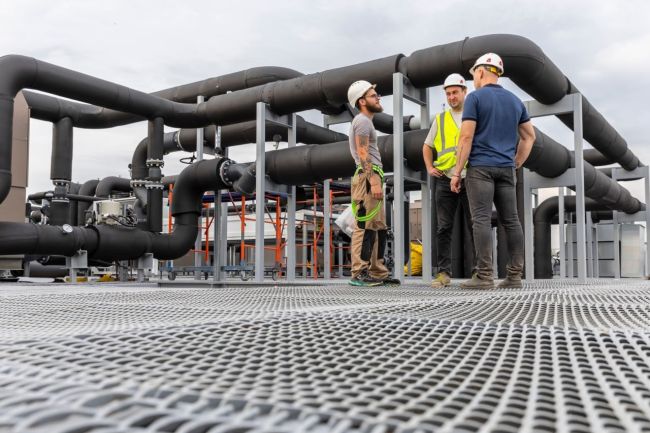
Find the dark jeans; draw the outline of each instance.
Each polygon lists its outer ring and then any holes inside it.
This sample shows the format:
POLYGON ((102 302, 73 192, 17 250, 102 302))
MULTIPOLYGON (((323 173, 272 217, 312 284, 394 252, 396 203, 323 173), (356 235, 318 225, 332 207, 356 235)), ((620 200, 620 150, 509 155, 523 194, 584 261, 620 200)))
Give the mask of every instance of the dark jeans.
POLYGON ((468 228, 470 233, 472 233, 472 225, 465 182, 463 181, 461 192, 457 193, 452 192, 450 188, 450 179, 445 176, 435 179, 437 226, 437 258, 438 272, 445 272, 451 276, 451 240, 455 216, 461 202, 463 206, 458 210, 463 212, 464 220, 468 228))
POLYGON ((494 201, 499 221, 505 230, 510 258, 510 262, 507 267, 508 276, 521 276, 523 271, 524 257, 523 232, 518 218, 515 187, 516 183, 515 167, 468 167, 466 183, 472 219, 478 276, 483 279, 493 279, 492 254, 492 232, 491 225, 492 205, 494 201))

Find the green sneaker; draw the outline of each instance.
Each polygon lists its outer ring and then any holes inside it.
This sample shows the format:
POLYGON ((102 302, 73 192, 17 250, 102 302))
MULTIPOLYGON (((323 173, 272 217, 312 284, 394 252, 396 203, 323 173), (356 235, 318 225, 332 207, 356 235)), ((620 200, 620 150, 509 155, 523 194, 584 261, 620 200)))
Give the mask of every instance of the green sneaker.
POLYGON ((434 280, 431 284, 433 288, 441 288, 449 285, 451 281, 450 278, 449 274, 445 272, 441 272, 436 275, 436 276, 434 280))
POLYGON ((383 280, 377 279, 369 276, 366 270, 364 270, 352 278, 349 282, 350 285, 357 286, 363 286, 367 287, 378 286, 383 284, 383 280))

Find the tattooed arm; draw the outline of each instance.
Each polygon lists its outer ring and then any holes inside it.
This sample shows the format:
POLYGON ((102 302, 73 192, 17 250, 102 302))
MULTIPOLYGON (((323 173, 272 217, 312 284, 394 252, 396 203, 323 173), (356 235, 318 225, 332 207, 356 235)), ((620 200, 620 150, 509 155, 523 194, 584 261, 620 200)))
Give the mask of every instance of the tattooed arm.
POLYGON ((370 159, 369 148, 369 136, 363 136, 355 135, 356 148, 360 163, 364 172, 364 176, 370 181, 372 197, 380 201, 383 195, 381 185, 381 181, 378 175, 374 173, 370 159))

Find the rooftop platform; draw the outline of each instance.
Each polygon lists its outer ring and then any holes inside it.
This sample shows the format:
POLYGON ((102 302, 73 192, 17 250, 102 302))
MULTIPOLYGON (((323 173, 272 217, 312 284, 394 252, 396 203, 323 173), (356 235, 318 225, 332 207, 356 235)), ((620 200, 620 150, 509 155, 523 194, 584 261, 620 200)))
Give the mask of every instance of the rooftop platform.
POLYGON ((581 287, 570 281, 550 280, 527 284, 520 290, 469 291, 453 287, 437 291, 417 283, 394 287, 359 288, 338 284, 313 286, 249 285, 214 287, 185 282, 181 287, 126 284, 56 285, 52 284, 0 284, 0 432, 217 432, 226 433, 339 432, 375 433, 565 431, 650 431, 650 281, 641 280, 591 280, 581 287))

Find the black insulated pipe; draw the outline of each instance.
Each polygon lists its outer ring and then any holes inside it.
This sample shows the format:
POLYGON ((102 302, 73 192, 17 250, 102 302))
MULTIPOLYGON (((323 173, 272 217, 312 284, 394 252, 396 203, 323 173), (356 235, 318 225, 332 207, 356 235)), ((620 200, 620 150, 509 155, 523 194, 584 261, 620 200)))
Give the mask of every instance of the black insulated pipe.
MULTIPOLYGON (((308 122, 301 116, 296 116, 296 130, 297 142, 307 144, 323 144, 346 140, 347 135, 308 122)), ((248 121, 229 125, 221 126, 221 143, 222 147, 227 147, 256 142, 256 121, 248 121)), ((267 141, 274 141, 277 135, 281 141, 286 142, 288 139, 288 128, 268 121, 265 128, 267 141)))
POLYGON ((65 117, 53 124, 51 165, 50 176, 50 180, 71 180, 73 151, 73 126, 70 117, 65 117))
MULTIPOLYGON (((130 193, 131 189, 130 180, 127 178, 123 178, 115 176, 109 176, 104 178, 100 181, 96 181, 94 184, 94 196, 98 198, 108 198, 116 192, 130 193)), ((80 191, 80 195, 93 195, 89 193, 85 194, 87 191, 83 185, 80 191)), ((91 180, 88 189, 91 191, 94 180, 91 180)))
MULTIPOLYGON (((179 131, 164 133, 162 148, 163 155, 178 151, 194 152, 196 148, 197 129, 183 129, 179 131)), ((132 157, 132 161, 130 167, 132 180, 141 181, 146 179, 148 175, 148 168, 146 164, 148 153, 149 141, 149 137, 144 137, 136 147, 132 157)), ((207 127, 203 128, 204 136, 204 152, 208 154, 213 154, 214 150, 216 131, 216 127, 212 125, 207 127)))
POLYGON ((230 187, 232 182, 239 180, 240 171, 228 171, 234 164, 221 168, 229 160, 218 158, 197 162, 187 167, 178 177, 176 184, 177 196, 172 205, 172 214, 175 218, 174 231, 170 234, 154 233, 136 228, 113 225, 100 225, 89 227, 66 227, 6 222, 0 222, 0 255, 17 254, 52 255, 72 256, 79 250, 86 250, 92 259, 111 261, 118 260, 135 259, 150 251, 159 259, 173 259, 184 255, 194 244, 198 231, 198 220, 202 207, 202 197, 205 190, 218 190, 230 187), (223 181, 224 176, 231 181, 223 181))
MULTIPOLYGON (((538 205, 533 214, 534 234, 534 275, 536 279, 548 279, 553 277, 551 259, 551 223, 553 218, 557 217, 559 210, 559 198, 556 196, 547 199, 538 205)), ((585 211, 607 210, 607 206, 592 199, 585 198, 585 211)), ((565 196, 564 200, 565 212, 575 212, 576 204, 576 196, 565 196)))
POLYGON ((164 123, 162 117, 158 117, 149 122, 149 128, 146 164, 148 168, 148 174, 146 187, 147 191, 147 224, 150 231, 155 232, 162 232, 162 210, 163 186, 161 181, 162 177, 163 155, 164 154, 163 147, 164 123))
MULTIPOLYGON (((494 52, 500 55, 505 64, 506 76, 532 97, 543 104, 553 104, 565 96, 578 91, 570 81, 536 44, 526 38, 516 35, 496 34, 463 39, 465 40, 433 47, 417 51, 407 58, 407 76, 414 85, 419 88, 432 86, 441 83, 448 74, 460 72, 469 78, 468 71, 478 57, 487 52, 494 52)), ((605 156, 630 171, 640 165, 639 161, 629 150, 625 141, 590 103, 583 96, 582 107, 584 138, 605 156)), ((563 123, 573 129, 572 114, 557 115, 563 123)))
MULTIPOLYGON (((197 127, 211 123, 222 124, 251 120, 255 117, 255 103, 266 102, 275 113, 284 114, 315 108, 325 110, 345 104, 348 84, 362 78, 378 84, 378 92, 386 94, 392 93, 392 73, 399 71, 404 73, 416 87, 426 87, 440 83, 451 72, 465 71, 481 53, 496 50, 505 60, 509 77, 524 90, 541 102, 548 104, 556 101, 573 90, 568 80, 537 46, 527 39, 510 35, 488 35, 418 51, 407 58, 400 54, 368 62, 259 86, 213 97, 206 102, 198 105, 176 103, 27 57, 11 55, 0 58, 0 69, 3 79, 0 84, 0 128, 3 132, 0 139, 0 201, 6 196, 10 182, 10 168, 3 157, 11 155, 10 143, 13 96, 22 88, 29 87, 149 118, 163 117, 170 126, 197 127)), ((586 138, 607 157, 621 157, 617 161, 629 170, 635 168, 638 161, 628 149, 627 145, 606 121, 584 100, 583 115, 586 138)), ((101 116, 101 111, 78 104, 84 115, 101 116)))
MULTIPOLYGON (((355 170, 355 164, 350 154, 348 140, 324 145, 307 145, 267 152, 265 161, 267 173, 275 182, 287 185, 300 185, 320 182, 326 179, 352 176, 355 170)), ((414 170, 420 171, 425 168, 422 156, 422 146, 429 131, 426 130, 404 132, 404 156, 408 166, 414 170)), ((393 136, 389 135, 379 136, 377 142, 380 152, 384 170, 390 172, 393 168, 393 136)))
MULTIPOLYGON (((77 193, 84 196, 94 196, 96 192, 97 185, 99 184, 99 179, 92 179, 82 183, 77 193)), ((81 225, 85 225, 85 214, 91 204, 86 202, 82 202, 77 204, 77 224, 81 225)))
MULTIPOLYGON (((584 177, 585 195, 605 205, 609 208, 629 213, 634 213, 642 209, 642 204, 636 199, 632 197, 629 191, 616 182, 609 178, 603 173, 595 169, 592 165, 585 161, 584 166, 584 177)), ((543 176, 552 178, 560 175, 575 165, 572 153, 566 148, 535 128, 536 138, 533 147, 524 167, 536 172, 543 176), (554 162, 549 165, 549 161, 554 162)))

